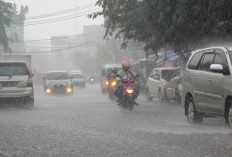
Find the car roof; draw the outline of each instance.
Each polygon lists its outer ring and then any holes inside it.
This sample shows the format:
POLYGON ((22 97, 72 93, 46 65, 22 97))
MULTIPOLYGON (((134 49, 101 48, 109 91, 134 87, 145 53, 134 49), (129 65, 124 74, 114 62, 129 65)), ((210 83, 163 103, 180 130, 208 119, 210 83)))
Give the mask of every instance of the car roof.
POLYGON ((115 67, 118 68, 122 68, 122 65, 120 64, 106 64, 105 63, 104 68, 111 68, 115 67))
POLYGON ((19 61, 0 61, 0 63, 18 63, 27 64, 25 62, 19 61))
POLYGON ((200 51, 204 51, 214 49, 222 49, 222 50, 226 51, 229 49, 225 47, 219 47, 221 46, 217 47, 210 47, 201 49, 197 49, 191 52, 191 54, 194 54, 200 51))
POLYGON ((69 73, 66 71, 50 71, 47 73, 69 73))
POLYGON ((83 74, 82 71, 78 70, 74 70, 69 73, 73 74, 83 74))

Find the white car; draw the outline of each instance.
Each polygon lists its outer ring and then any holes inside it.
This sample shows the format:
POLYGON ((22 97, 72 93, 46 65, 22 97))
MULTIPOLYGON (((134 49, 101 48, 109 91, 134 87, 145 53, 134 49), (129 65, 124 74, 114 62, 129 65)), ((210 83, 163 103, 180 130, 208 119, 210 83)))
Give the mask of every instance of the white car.
POLYGON ((155 68, 148 79, 146 87, 146 96, 148 101, 152 101, 153 98, 160 98, 158 99, 162 102, 165 101, 169 99, 175 99, 178 93, 177 92, 177 84, 179 80, 178 75, 179 77, 180 69, 178 68, 155 68))
POLYGON ((32 106, 34 105, 34 91, 33 87, 32 76, 28 69, 25 62, 0 62, 0 98, 3 99, 13 100, 17 100, 17 102, 21 102, 27 105, 32 106))

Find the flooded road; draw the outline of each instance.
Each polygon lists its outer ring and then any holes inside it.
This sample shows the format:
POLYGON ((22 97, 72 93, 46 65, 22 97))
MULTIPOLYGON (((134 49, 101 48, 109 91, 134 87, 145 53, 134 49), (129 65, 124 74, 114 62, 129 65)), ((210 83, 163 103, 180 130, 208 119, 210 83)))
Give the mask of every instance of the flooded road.
POLYGON ((170 104, 162 104, 155 100, 152 102, 147 103, 145 97, 141 96, 138 101, 140 105, 135 107, 133 112, 123 110, 116 105, 116 103, 108 99, 106 95, 101 95, 99 85, 89 85, 85 88, 76 88, 74 94, 70 96, 48 96, 43 93, 42 87, 35 87, 35 99, 36 101, 34 109, 25 109, 10 107, 5 107, 0 109, 0 150, 4 156, 38 157, 41 156, 81 156, 85 157, 90 156, 96 157, 111 156, 119 157, 130 156, 142 157, 149 156, 172 156, 176 157, 185 156, 223 156, 227 157, 232 156, 232 130, 225 125, 222 118, 212 119, 204 119, 203 125, 190 125, 184 115, 184 111, 181 105, 172 103, 170 104))

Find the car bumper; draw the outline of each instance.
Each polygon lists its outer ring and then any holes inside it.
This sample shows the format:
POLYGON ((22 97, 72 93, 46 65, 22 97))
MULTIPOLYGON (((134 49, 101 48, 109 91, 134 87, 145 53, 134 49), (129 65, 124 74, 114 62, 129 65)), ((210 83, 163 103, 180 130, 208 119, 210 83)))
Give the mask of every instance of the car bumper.
POLYGON ((85 86, 85 82, 72 82, 73 85, 78 86, 85 86))
POLYGON ((45 87, 44 89, 45 93, 50 94, 72 94, 73 92, 73 87, 60 87, 62 88, 58 87, 60 88, 54 87, 45 87), (68 88, 72 90, 69 92, 67 90, 68 88), (51 90, 49 91, 51 92, 47 92, 47 89, 51 90))
POLYGON ((5 91, 4 93, 0 91, 0 98, 9 98, 20 97, 33 96, 33 88, 25 88, 27 89, 22 92, 11 91, 9 90, 10 91, 5 91))

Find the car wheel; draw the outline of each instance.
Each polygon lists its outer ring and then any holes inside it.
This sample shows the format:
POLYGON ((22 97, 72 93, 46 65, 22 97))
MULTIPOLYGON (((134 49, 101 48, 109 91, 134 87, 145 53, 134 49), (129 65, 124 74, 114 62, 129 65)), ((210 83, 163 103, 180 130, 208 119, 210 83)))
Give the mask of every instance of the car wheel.
POLYGON ((227 112, 225 118, 226 123, 228 124, 231 129, 232 127, 232 104, 230 104, 227 110, 227 112))
POLYGON ((158 98, 161 103, 164 103, 166 100, 165 93, 163 97, 162 93, 161 88, 158 93, 158 98))
POLYGON ((149 89, 147 89, 146 92, 146 97, 148 102, 151 102, 153 99, 150 95, 149 89))
POLYGON ((201 123, 203 119, 203 116, 197 113, 196 108, 195 110, 195 105, 192 97, 188 99, 187 104, 187 109, 186 107, 187 111, 187 116, 188 122, 192 124, 197 123, 201 123))
POLYGON ((25 97, 24 100, 24 105, 27 107, 33 107, 34 105, 34 97, 25 97))
POLYGON ((178 91, 176 88, 175 93, 175 98, 176 102, 180 104, 181 102, 181 97, 178 93, 177 91, 178 91))

